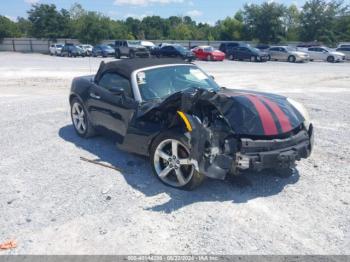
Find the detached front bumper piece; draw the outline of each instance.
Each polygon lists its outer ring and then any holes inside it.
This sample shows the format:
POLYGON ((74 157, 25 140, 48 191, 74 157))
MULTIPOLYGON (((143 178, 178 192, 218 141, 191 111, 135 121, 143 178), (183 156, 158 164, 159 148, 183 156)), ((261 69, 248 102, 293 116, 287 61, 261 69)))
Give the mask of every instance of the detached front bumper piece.
POLYGON ((295 166, 295 162, 308 157, 311 153, 313 145, 313 129, 311 125, 308 132, 304 130, 293 136, 285 139, 261 140, 241 139, 241 152, 236 155, 236 160, 237 168, 242 170, 249 169, 260 171, 267 168, 286 168, 295 166))

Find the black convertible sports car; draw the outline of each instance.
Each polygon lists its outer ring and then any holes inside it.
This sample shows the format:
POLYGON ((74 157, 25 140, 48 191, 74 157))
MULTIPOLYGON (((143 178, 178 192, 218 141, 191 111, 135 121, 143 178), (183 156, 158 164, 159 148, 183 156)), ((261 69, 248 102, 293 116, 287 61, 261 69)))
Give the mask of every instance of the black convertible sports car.
POLYGON ((107 63, 102 62, 96 75, 77 77, 73 81, 69 98, 73 125, 78 135, 84 137, 89 137, 101 131, 106 130, 116 135, 118 139, 117 144, 119 148, 135 153, 150 156, 154 173, 162 182, 170 186, 185 189, 191 189, 200 184, 205 176, 220 179, 239 174, 239 170, 250 169, 259 171, 268 168, 287 170, 294 166, 295 162, 310 155, 313 144, 313 127, 309 120, 308 113, 302 105, 295 101, 278 95, 231 89, 219 87, 216 81, 195 65, 178 59, 143 59, 123 60, 107 63))

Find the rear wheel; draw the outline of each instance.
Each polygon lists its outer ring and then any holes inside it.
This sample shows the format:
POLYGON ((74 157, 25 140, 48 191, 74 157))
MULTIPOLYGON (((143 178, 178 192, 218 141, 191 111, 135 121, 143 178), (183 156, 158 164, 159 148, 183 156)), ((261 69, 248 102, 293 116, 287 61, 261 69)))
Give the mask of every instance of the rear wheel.
POLYGON ((333 63, 335 60, 333 56, 329 56, 328 58, 327 56, 327 62, 333 63))
POLYGON ((74 98, 71 103, 71 117, 74 128, 77 134, 82 137, 87 138, 95 135, 95 131, 90 121, 86 111, 84 107, 80 101, 76 98, 74 98))
POLYGON ((211 55, 208 55, 207 57, 207 61, 212 61, 213 60, 211 55))
POLYGON ((163 183, 169 186, 185 190, 191 190, 199 186, 204 179, 205 176, 196 171, 194 166, 189 157, 190 155, 190 147, 185 136, 172 131, 160 135, 154 142, 151 149, 151 162, 153 171, 157 178, 163 183))
POLYGON ((229 60, 234 60, 234 57, 231 53, 229 56, 229 60))

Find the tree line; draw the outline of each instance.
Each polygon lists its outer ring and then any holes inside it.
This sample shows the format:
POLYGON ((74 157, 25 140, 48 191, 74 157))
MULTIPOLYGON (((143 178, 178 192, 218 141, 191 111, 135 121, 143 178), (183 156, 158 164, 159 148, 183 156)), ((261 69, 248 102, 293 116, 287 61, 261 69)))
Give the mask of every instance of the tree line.
POLYGON ((69 9, 59 9, 53 4, 34 4, 28 12, 28 18, 18 17, 17 21, 13 21, 4 16, 0 16, 0 40, 6 37, 26 37, 45 38, 54 40, 60 38, 77 38, 80 42, 95 44, 104 39, 146 39, 153 40, 158 39, 187 40, 238 40, 253 41, 263 43, 279 43, 289 41, 318 41, 331 45, 341 41, 350 41, 350 7, 342 0, 307 0, 304 5, 300 8, 293 4, 289 6, 272 1, 265 2, 261 4, 246 4, 237 12, 230 17, 218 21, 213 25, 195 21, 189 16, 172 16, 165 18, 158 16, 148 16, 141 19, 130 17, 124 20, 114 20, 109 17, 98 12, 85 10, 80 4, 76 3, 69 9))

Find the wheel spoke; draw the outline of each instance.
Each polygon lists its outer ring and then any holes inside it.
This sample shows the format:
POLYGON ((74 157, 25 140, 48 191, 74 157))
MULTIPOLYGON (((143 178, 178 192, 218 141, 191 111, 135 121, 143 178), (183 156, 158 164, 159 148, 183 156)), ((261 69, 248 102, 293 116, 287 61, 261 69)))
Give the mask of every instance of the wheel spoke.
POLYGON ((188 158, 182 158, 184 159, 179 159, 180 166, 181 165, 192 165, 191 160, 188 158))
POLYGON ((177 159, 178 155, 178 145, 177 141, 173 140, 172 141, 172 151, 173 157, 174 155, 177 159))
POLYGON ((164 168, 159 174, 159 177, 164 178, 167 176, 172 169, 172 167, 171 169, 168 165, 166 168, 165 166, 165 170, 164 168))
POLYGON ((182 185, 186 184, 186 182, 181 170, 180 169, 176 169, 175 171, 177 179, 180 185, 182 185))
POLYGON ((163 151, 161 150, 157 150, 157 153, 159 157, 163 159, 168 161, 169 158, 171 158, 171 156, 167 154, 163 151))
POLYGON ((80 113, 79 114, 80 117, 84 117, 84 110, 81 109, 80 113))
POLYGON ((82 119, 81 122, 82 130, 85 131, 86 127, 86 125, 84 121, 82 119))
POLYGON ((79 131, 82 125, 82 121, 80 120, 79 120, 77 126, 77 128, 79 131))

